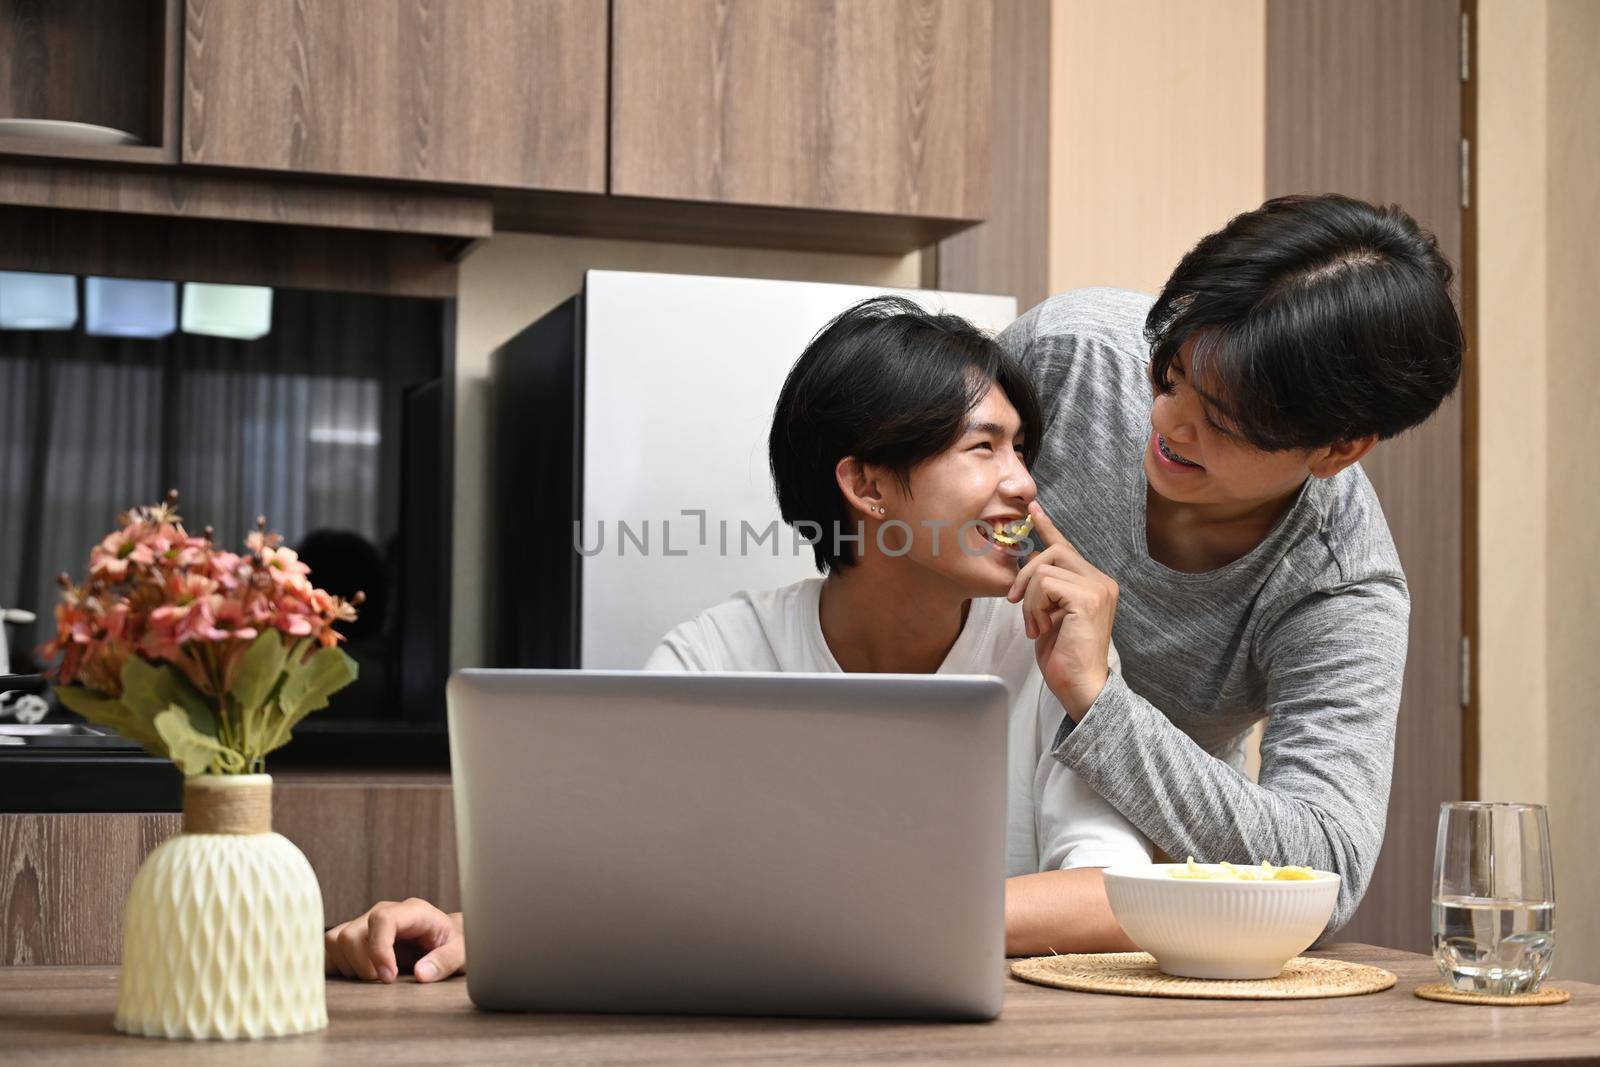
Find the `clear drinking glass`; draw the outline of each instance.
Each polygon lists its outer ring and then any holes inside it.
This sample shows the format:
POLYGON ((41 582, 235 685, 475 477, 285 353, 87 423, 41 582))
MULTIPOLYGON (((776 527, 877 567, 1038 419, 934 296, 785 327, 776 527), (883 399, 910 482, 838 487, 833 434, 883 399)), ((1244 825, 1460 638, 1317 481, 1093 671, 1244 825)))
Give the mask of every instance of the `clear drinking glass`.
POLYGON ((1546 808, 1540 804, 1442 803, 1437 837, 1433 889, 1433 943, 1435 960, 1445 980, 1459 991, 1495 994, 1535 992, 1549 972, 1554 948, 1554 885, 1546 808))

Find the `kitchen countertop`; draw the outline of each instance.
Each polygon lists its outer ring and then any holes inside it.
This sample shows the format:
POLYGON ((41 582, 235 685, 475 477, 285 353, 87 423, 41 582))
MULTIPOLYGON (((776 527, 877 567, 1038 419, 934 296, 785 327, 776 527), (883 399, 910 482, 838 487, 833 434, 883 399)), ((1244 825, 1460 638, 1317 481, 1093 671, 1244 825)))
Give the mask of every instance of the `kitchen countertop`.
POLYGON ((177 1064, 243 1057, 250 1064, 371 1063, 703 1063, 775 1064, 1064 1062, 1115 1059, 1120 1064, 1200 1065, 1427 1064, 1600 1064, 1600 986, 1561 981, 1573 1000, 1557 1007, 1488 1008, 1421 1001, 1411 990, 1439 977, 1429 957, 1350 943, 1313 953, 1387 967, 1400 977, 1396 987, 1383 993, 1340 999, 1264 1002, 1180 1000, 1072 993, 1008 980, 1003 1015, 993 1023, 961 1024, 701 1017, 499 1014, 476 1011, 468 1000, 465 979, 419 987, 408 979, 391 986, 336 980, 328 981, 329 1028, 321 1033, 236 1046, 123 1037, 111 1028, 117 977, 115 967, 0 967, 0 1036, 7 1062, 177 1064))

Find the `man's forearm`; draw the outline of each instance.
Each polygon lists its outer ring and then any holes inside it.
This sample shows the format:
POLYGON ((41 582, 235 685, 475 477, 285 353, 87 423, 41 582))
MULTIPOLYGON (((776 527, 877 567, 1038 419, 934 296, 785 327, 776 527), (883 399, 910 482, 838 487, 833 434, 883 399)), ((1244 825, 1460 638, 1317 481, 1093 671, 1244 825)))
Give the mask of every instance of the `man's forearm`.
POLYGON ((1082 778, 1162 850, 1177 860, 1191 854, 1202 860, 1305 865, 1333 871, 1343 878, 1329 933, 1344 925, 1358 905, 1382 842, 1392 754, 1392 717, 1373 715, 1370 724, 1351 720, 1339 726, 1333 706, 1319 717, 1301 716, 1303 722, 1327 721, 1323 734, 1337 733, 1342 744, 1331 745, 1326 737, 1286 736, 1275 759, 1264 743, 1262 780, 1259 785, 1203 750, 1149 703, 1113 675, 1094 710, 1054 748, 1055 756, 1082 778))
POLYGON ((1137 949, 1116 921, 1109 906, 1101 870, 1095 867, 1041 872, 1009 878, 1006 883, 1005 908, 1006 954, 1011 957, 1045 955, 1050 953, 1129 951, 1137 949))

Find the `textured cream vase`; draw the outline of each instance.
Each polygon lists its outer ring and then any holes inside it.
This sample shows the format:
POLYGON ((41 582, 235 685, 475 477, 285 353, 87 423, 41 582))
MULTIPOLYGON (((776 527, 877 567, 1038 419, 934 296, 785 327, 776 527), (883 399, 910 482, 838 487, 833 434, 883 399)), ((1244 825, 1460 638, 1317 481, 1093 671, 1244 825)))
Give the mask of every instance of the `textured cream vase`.
POLYGON ((293 842, 270 830, 270 775, 194 776, 185 783, 184 832, 156 847, 139 869, 125 906, 122 961, 115 1025, 123 1033, 185 1039, 272 1037, 304 1033, 326 1028, 322 896, 312 867, 293 842))

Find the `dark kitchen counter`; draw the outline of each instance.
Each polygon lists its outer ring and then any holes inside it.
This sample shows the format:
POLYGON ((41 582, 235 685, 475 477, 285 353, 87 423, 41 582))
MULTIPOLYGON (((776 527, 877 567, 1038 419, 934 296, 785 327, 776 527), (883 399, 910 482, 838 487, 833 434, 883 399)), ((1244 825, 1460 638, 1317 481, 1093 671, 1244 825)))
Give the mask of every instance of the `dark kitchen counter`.
MULTIPOLYGON (((113 735, 89 733, 80 719, 62 717, 58 712, 45 721, 47 725, 75 724, 79 730, 58 738, 30 736, 27 744, 0 744, 0 814, 161 813, 182 811, 183 777, 165 757, 151 756, 138 746, 113 735)), ((269 759, 268 771, 321 767, 366 768, 418 767, 440 769, 448 768, 448 745, 443 724, 413 727, 383 724, 332 722, 302 724, 288 747, 269 759)), ((17 729, 9 721, 0 728, 17 729)))
POLYGON ((181 810, 182 777, 169 760, 146 753, 141 747, 57 707, 39 724, 0 721, 0 813, 63 813, 174 812, 181 810))

